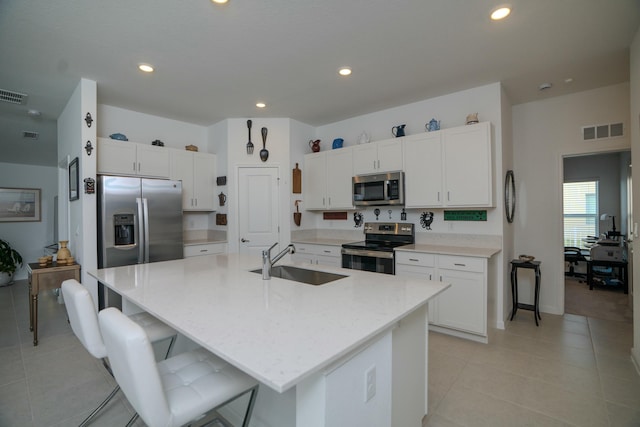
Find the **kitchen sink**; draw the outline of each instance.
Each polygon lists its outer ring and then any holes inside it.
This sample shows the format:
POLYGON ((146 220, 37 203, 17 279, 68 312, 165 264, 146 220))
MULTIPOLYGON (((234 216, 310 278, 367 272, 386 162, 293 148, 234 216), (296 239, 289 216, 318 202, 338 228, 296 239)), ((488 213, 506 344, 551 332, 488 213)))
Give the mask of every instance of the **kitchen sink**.
MULTIPOLYGON (((318 271, 283 265, 284 266, 275 266, 271 268, 271 278, 279 278, 303 283, 316 286, 321 285, 344 278, 349 276, 338 274, 318 271)), ((262 269, 250 270, 254 273, 262 274, 262 269)))

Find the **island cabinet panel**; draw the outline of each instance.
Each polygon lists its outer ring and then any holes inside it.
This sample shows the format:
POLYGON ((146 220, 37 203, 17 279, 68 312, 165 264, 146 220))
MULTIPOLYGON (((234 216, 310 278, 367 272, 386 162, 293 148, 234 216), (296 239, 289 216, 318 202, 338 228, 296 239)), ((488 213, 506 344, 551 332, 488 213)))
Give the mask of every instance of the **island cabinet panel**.
POLYGON ((183 193, 183 211, 214 211, 216 207, 215 203, 216 157, 214 154, 193 152, 180 150, 171 150, 170 173, 170 178, 176 180, 182 181, 183 193))
POLYGON ((396 250, 396 275, 410 277, 421 277, 427 279, 451 284, 450 288, 429 302, 429 318, 430 328, 442 332, 483 342, 487 342, 487 258, 433 254, 396 250))
POLYGON ((113 140, 106 138, 98 138, 97 151, 97 172, 100 174, 106 174, 135 176, 157 178, 169 178, 169 153, 170 149, 156 146, 142 144, 126 141, 113 140))
POLYGON ((381 172, 398 171, 403 169, 403 162, 401 138, 393 138, 395 139, 384 140, 371 143, 358 145, 353 147, 353 172, 355 175, 381 172))
POLYGON ((352 166, 353 152, 349 147, 325 152, 315 153, 305 155, 304 186, 304 208, 311 210, 327 210, 352 209, 352 181, 353 171, 352 166))
POLYGON ((403 138, 406 207, 413 208, 438 207, 493 207, 492 147, 489 121, 478 124, 413 135, 403 138))
POLYGON ((291 257, 293 261, 311 264, 332 266, 337 267, 341 267, 341 246, 294 243, 296 251, 291 257))

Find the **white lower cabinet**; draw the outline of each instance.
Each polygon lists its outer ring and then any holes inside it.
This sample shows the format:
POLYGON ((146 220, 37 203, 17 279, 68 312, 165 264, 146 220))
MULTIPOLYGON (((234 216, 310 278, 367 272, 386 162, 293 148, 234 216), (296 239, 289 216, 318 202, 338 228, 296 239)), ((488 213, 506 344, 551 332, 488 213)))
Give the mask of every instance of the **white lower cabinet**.
POLYGON ((220 243, 212 243, 189 245, 184 245, 184 258, 191 257, 209 255, 223 253, 227 252, 227 242, 222 242, 220 243))
POLYGON ((430 327, 438 331, 483 342, 487 342, 487 259, 483 258, 452 255, 446 255, 396 250, 396 276, 416 277, 443 282, 452 284, 449 288, 429 302, 429 317, 430 327))
POLYGON ((341 267, 341 246, 294 243, 296 251, 291 257, 292 261, 318 265, 324 265, 336 267, 341 267))

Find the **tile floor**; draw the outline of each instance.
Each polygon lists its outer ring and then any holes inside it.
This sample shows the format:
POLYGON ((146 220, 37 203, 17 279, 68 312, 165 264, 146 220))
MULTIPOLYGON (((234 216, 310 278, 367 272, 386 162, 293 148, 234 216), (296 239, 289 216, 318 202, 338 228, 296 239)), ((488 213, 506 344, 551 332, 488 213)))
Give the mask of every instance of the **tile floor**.
MULTIPOLYGON (((434 333, 430 333, 429 414, 422 424, 427 427, 498 426, 640 426, 640 379, 630 360, 629 351, 632 344, 632 326, 628 323, 600 320, 573 315, 555 316, 544 314, 541 326, 536 329, 531 312, 519 313, 505 331, 491 331, 489 346, 434 333)), ((34 348, 28 326, 27 285, 18 281, 14 286, 0 288, 0 427, 76 426, 116 386, 100 363, 88 354, 74 336, 67 322, 65 309, 49 291, 40 295, 40 344, 34 348)), ((91 426, 124 426, 134 412, 120 393, 91 426)))

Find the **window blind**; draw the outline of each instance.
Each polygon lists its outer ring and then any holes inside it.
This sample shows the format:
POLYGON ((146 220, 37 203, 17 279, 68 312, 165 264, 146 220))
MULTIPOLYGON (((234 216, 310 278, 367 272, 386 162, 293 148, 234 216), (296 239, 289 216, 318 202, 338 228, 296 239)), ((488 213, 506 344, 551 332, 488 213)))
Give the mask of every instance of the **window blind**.
POLYGON ((583 243, 582 239, 588 236, 597 236, 599 232, 598 229, 599 224, 598 217, 599 206, 598 205, 598 181, 568 182, 563 184, 564 224, 564 245, 569 246, 582 247, 583 243))

